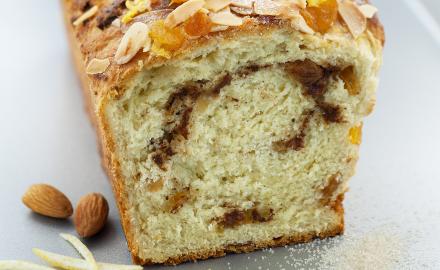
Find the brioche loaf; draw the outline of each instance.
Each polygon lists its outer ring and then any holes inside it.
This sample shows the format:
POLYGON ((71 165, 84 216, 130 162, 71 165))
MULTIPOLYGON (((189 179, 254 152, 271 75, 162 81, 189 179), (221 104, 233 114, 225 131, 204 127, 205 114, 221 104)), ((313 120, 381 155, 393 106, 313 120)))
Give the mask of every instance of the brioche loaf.
POLYGON ((136 264, 176 264, 186 261, 224 255, 228 252, 247 252, 257 249, 307 241, 341 234, 344 227, 342 202, 349 178, 353 175, 358 156, 363 118, 373 110, 384 39, 383 30, 375 14, 376 9, 365 1, 309 0, 175 0, 171 3, 167 0, 62 0, 68 32, 87 103, 101 143, 104 164, 112 184, 129 248, 136 264))

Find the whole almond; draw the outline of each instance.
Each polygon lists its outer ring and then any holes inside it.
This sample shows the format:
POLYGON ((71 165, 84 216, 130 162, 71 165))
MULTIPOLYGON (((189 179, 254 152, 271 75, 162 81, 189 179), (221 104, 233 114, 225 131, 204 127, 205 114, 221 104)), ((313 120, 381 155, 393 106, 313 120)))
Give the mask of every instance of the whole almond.
POLYGON ((70 201, 62 192, 55 188, 49 185, 45 184, 34 184, 26 191, 22 198, 22 202, 29 208, 33 211, 39 214, 50 217, 57 218, 67 218, 72 215, 73 211, 72 205, 70 201))
POLYGON ((91 193, 81 198, 77 205, 75 212, 74 219, 75 227, 78 234, 82 237, 89 237, 94 235, 100 231, 104 226, 106 222, 108 216, 109 208, 108 204, 106 200, 101 194, 97 193, 91 193))

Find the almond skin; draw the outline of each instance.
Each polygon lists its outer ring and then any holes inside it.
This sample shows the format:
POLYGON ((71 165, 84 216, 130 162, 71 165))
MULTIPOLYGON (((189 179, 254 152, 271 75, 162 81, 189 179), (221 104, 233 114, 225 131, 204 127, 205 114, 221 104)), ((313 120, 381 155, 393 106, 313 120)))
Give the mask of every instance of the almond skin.
POLYGON ((72 205, 70 201, 62 192, 55 188, 49 185, 45 184, 34 184, 26 191, 22 198, 22 202, 29 208, 33 211, 39 214, 50 217, 63 219, 71 216, 73 212, 72 205))
POLYGON ((109 207, 107 202, 103 195, 96 193, 91 193, 81 198, 77 205, 74 217, 74 221, 76 230, 79 236, 84 237, 90 237, 98 233, 104 226, 106 222, 108 215, 109 211, 109 207))

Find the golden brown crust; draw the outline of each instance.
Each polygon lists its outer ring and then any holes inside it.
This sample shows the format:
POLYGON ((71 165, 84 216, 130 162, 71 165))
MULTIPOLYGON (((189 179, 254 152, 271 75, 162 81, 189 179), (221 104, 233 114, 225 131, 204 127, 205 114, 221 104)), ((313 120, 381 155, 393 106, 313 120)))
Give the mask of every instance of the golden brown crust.
POLYGON ((385 34, 383 26, 380 21, 378 16, 376 14, 373 18, 368 20, 368 22, 367 26, 369 30, 374 36, 375 38, 379 40, 383 47, 385 44, 385 34))
MULTIPOLYGON (((334 227, 324 232, 316 233, 307 233, 303 234, 287 235, 280 237, 259 242, 252 242, 241 244, 233 244, 220 248, 208 250, 203 250, 189 253, 181 256, 169 258, 162 264, 171 265, 176 265, 188 261, 194 261, 217 257, 221 257, 225 256, 229 253, 246 253, 265 248, 276 247, 280 247, 292 244, 306 243, 314 240, 315 239, 322 239, 335 236, 340 235, 344 232, 344 212, 343 203, 344 195, 339 195, 331 207, 337 214, 340 218, 340 222, 334 227)), ((155 263, 150 260, 146 260, 139 257, 134 253, 132 253, 132 259, 134 263, 142 265, 150 265, 155 263)))
MULTIPOLYGON (((122 197, 124 193, 124 189, 122 183, 122 176, 120 172, 120 168, 118 163, 114 156, 115 150, 113 140, 111 137, 110 129, 105 119, 103 109, 105 108, 104 104, 106 103, 107 97, 103 98, 100 106, 95 102, 99 93, 91 91, 92 87, 92 82, 86 74, 85 71, 85 63, 77 42, 75 38, 74 32, 68 12, 65 12, 65 19, 69 41, 73 54, 75 64, 81 83, 86 105, 86 109, 97 133, 98 145, 102 160, 102 165, 110 180, 120 216, 122 225, 130 251, 135 255, 137 252, 133 240, 129 219, 126 213, 127 208, 122 197)), ((62 0, 64 10, 67 10, 64 0, 62 0)))
MULTIPOLYGON (((246 253, 265 248, 280 247, 292 244, 306 243, 316 239, 322 239, 343 234, 344 228, 343 221, 335 227, 325 232, 314 234, 309 233, 305 234, 300 234, 288 236, 284 236, 260 242, 252 242, 241 244, 234 244, 228 245, 222 248, 192 252, 181 256, 169 258, 162 264, 171 265, 176 265, 188 261, 194 261, 217 257, 221 257, 225 256, 229 253, 246 253)), ((132 254, 132 259, 135 264, 146 265, 155 264, 150 260, 145 260, 140 258, 134 254, 132 254)))
MULTIPOLYGON (((99 15, 76 27, 70 27, 76 40, 75 43, 80 44, 79 48, 81 52, 83 65, 84 65, 94 58, 110 58, 111 64, 106 72, 88 76, 93 88, 97 90, 97 95, 103 96, 110 93, 115 96, 121 96, 125 90, 124 83, 128 79, 140 69, 139 61, 141 61, 143 67, 158 65, 167 61, 165 58, 152 55, 148 53, 138 53, 135 58, 128 63, 123 65, 117 65, 113 60, 116 50, 123 35, 122 28, 107 26, 103 30, 99 29, 99 15)), ((209 33, 209 35, 196 39, 188 39, 179 50, 174 53, 173 58, 177 58, 204 45, 208 42, 218 39, 232 39, 236 36, 249 34, 266 32, 274 29, 281 28, 296 31, 291 25, 289 21, 269 16, 257 16, 255 17, 247 17, 243 25, 236 27, 230 27, 227 31, 209 33)), ((66 22, 71 25, 70 22, 82 14, 81 5, 77 3, 86 1, 84 0, 61 0, 64 4, 64 11, 66 18, 66 22)), ((377 16, 368 20, 368 29, 373 35, 377 39, 383 44, 384 42, 384 33, 383 28, 377 16)), ((114 1, 121 2, 120 0, 87 0, 89 6, 96 5, 102 10, 112 5, 114 1)), ((356 0, 360 3, 369 3, 369 0, 356 0)))
MULTIPOLYGON (((368 18, 367 27, 368 31, 370 31, 376 39, 378 39, 382 45, 383 47, 385 43, 385 35, 384 28, 382 24, 379 19, 378 15, 376 14, 373 18, 369 19, 368 18)), ((358 3, 363 4, 372 4, 372 0, 356 0, 358 3)))

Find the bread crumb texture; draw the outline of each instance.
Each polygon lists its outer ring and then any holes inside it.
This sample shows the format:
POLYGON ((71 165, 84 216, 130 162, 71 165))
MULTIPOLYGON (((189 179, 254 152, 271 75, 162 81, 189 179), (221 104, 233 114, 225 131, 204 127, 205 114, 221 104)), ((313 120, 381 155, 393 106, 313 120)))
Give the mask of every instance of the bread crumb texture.
POLYGON ((104 113, 101 117, 107 122, 115 149, 112 157, 119 165, 121 176, 117 182, 124 207, 121 214, 129 219, 125 228, 129 233, 130 248, 140 263, 173 263, 222 254, 221 250, 248 251, 257 248, 337 234, 343 230, 343 212, 341 202, 358 158, 359 138, 353 141, 352 127, 359 127, 374 103, 378 69, 381 61, 381 43, 375 39, 346 40, 330 35, 325 38, 305 34, 286 28, 277 28, 270 31, 239 35, 232 39, 214 39, 178 58, 155 65, 146 66, 126 83, 123 95, 100 104, 104 113), (340 71, 351 69, 349 76, 340 71))

